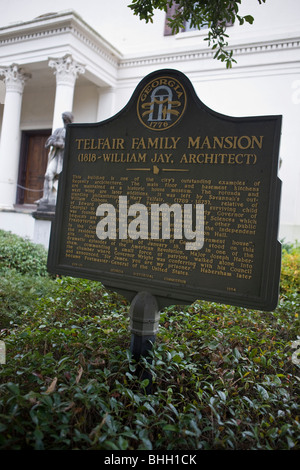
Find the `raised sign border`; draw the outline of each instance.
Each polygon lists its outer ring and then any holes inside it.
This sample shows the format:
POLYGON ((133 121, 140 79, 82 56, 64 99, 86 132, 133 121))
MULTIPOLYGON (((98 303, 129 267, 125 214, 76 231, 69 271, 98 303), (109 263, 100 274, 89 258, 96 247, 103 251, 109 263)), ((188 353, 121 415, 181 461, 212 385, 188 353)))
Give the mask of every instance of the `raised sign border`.
POLYGON ((234 117, 224 115, 212 110, 201 102, 188 78, 183 74, 175 70, 165 69, 151 73, 140 82, 126 106, 114 116, 100 123, 76 124, 69 125, 67 129, 64 166, 60 179, 55 219, 52 225, 48 259, 48 268, 49 272, 100 281, 105 286, 119 292, 131 301, 137 292, 146 290, 156 297, 161 308, 173 304, 189 304, 196 300, 205 300, 256 309, 270 311, 277 307, 278 298, 281 258, 281 245, 277 239, 281 186, 281 182, 277 176, 278 158, 282 116, 234 117), (93 270, 61 263, 60 258, 60 251, 64 213, 65 190, 68 179, 70 159, 70 135, 71 129, 81 128, 94 129, 106 123, 117 122, 120 117, 132 107, 136 105, 140 93, 149 81, 164 74, 181 80, 190 97, 197 105, 200 112, 204 112, 215 118, 235 123, 273 122, 275 128, 270 182, 268 216, 265 224, 264 250, 264 263, 261 275, 261 294, 256 297, 222 291, 212 285, 209 289, 197 289, 186 286, 182 288, 171 283, 163 283, 152 280, 121 275, 102 270, 93 270))

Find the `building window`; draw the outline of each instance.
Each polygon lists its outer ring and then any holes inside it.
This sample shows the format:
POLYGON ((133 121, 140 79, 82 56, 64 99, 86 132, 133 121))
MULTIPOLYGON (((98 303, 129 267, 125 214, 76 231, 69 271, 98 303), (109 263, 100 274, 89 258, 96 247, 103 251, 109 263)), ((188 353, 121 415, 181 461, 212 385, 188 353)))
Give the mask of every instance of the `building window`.
POLYGON ((170 8, 168 5, 166 14, 165 19, 164 35, 166 36, 170 36, 173 34, 172 31, 171 27, 168 24, 168 18, 172 18, 175 15, 178 8, 178 4, 175 3, 174 2, 170 8))
MULTIPOLYGON (((167 7, 167 10, 165 20, 164 34, 165 36, 169 36, 173 35, 171 27, 168 24, 168 18, 172 18, 175 15, 178 8, 178 4, 174 3, 173 3, 171 7, 167 7)), ((189 32, 204 31, 208 29, 208 25, 204 25, 199 28, 190 25, 190 21, 184 21, 184 28, 181 29, 181 33, 189 32)), ((233 23, 229 22, 227 24, 226 22, 226 27, 233 26, 233 23)))
POLYGON ((200 29, 194 26, 192 26, 190 25, 190 21, 185 21, 184 23, 184 27, 181 32, 186 32, 197 31, 201 30, 200 31, 207 29, 208 29, 208 25, 204 25, 200 27, 200 29))

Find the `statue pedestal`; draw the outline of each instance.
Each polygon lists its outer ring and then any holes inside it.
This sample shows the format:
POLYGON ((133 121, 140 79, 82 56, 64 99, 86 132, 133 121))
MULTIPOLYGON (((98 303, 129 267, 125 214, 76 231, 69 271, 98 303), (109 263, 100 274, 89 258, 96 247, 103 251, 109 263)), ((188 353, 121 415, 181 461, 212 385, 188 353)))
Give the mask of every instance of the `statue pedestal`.
POLYGON ((43 245, 48 251, 51 228, 52 221, 54 220, 55 214, 55 205, 44 204, 42 203, 38 205, 36 212, 31 215, 35 218, 34 231, 34 243, 43 245))

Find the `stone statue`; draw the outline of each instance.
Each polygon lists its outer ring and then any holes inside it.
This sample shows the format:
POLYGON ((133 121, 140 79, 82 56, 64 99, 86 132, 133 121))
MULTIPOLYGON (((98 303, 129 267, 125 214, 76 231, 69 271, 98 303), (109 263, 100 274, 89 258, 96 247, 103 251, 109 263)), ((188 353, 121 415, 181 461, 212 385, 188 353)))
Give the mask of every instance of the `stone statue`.
POLYGON ((35 202, 40 206, 55 206, 57 193, 58 179, 59 175, 62 171, 66 131, 66 125, 73 122, 74 118, 72 113, 68 112, 64 112, 62 116, 64 127, 56 129, 50 137, 46 140, 45 148, 50 148, 48 156, 48 163, 45 175, 44 182, 43 194, 42 198, 35 202))

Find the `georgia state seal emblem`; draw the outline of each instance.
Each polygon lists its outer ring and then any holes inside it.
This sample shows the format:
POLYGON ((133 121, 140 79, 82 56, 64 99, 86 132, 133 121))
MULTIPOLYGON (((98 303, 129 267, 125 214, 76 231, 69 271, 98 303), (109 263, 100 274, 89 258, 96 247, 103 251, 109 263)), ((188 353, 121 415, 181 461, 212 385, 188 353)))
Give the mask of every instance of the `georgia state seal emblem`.
POLYGON ((175 78, 166 76, 162 76, 151 80, 145 85, 140 94, 137 103, 137 112, 139 119, 144 126, 152 130, 159 131, 166 130, 175 125, 181 118, 185 111, 187 99, 185 90, 182 84, 175 78))

